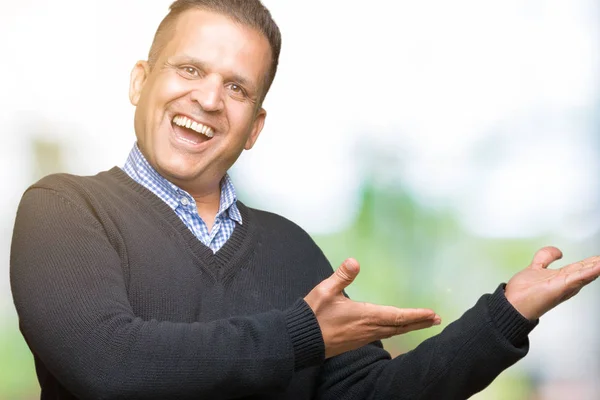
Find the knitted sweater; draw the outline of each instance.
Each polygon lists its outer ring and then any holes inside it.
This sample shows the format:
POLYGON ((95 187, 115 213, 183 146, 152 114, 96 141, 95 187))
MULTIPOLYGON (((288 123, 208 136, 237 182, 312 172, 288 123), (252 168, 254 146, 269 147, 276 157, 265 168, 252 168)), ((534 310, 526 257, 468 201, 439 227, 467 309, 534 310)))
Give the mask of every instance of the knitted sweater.
POLYGON ((305 231, 285 218, 238 204, 244 221, 216 254, 201 243, 163 201, 115 167, 90 178, 62 174, 48 176, 29 188, 23 196, 16 217, 11 253, 11 286, 22 332, 33 354, 43 399, 421 399, 463 399, 486 387, 498 374, 524 356, 528 349, 527 335, 534 325, 522 317, 505 299, 501 285, 494 293, 482 296, 475 306, 441 332, 404 355, 391 359, 379 342, 324 360, 324 343, 316 317, 302 298, 318 283, 332 274, 330 263, 305 231))

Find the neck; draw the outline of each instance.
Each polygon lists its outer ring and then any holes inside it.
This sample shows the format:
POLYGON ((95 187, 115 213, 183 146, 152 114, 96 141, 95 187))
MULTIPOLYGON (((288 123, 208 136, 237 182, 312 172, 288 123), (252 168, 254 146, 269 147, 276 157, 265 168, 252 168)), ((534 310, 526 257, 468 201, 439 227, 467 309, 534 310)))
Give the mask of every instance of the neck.
POLYGON ((200 197, 195 195, 191 195, 194 197, 199 215, 205 223, 209 232, 211 231, 214 224, 215 217, 219 210, 220 202, 220 190, 214 195, 208 196, 204 196, 200 197))
POLYGON ((200 190, 183 186, 179 186, 191 195, 195 199, 197 210, 200 216, 205 223, 209 232, 212 230, 216 215, 219 211, 221 198, 221 192, 220 181, 215 185, 211 185, 211 187, 200 190))

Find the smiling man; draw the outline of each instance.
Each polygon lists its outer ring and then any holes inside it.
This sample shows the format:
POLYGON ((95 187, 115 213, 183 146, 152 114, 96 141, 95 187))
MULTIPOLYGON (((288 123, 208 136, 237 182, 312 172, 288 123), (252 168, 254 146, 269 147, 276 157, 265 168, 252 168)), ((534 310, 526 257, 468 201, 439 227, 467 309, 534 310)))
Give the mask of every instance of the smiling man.
POLYGON ((16 218, 11 254, 11 284, 21 330, 33 354, 43 399, 234 399, 462 399, 484 388, 501 372, 524 356, 528 349, 528 335, 541 315, 576 293, 600 274, 600 259, 596 256, 553 271, 546 267, 561 256, 559 249, 548 247, 537 252, 531 265, 479 301, 456 321, 412 351, 392 360, 378 340, 441 323, 439 316, 429 309, 406 309, 353 302, 342 293, 360 271, 357 261, 348 258, 334 273, 322 252, 303 229, 278 215, 246 207, 238 198, 227 172, 244 149, 252 149, 267 118, 262 103, 276 73, 281 41, 279 30, 259 0, 178 0, 160 25, 147 60, 138 62, 131 73, 130 100, 135 107, 136 142, 124 166, 87 177, 60 174, 48 176, 30 187, 23 195, 16 218))
POLYGON ((171 15, 159 28, 148 61, 137 62, 132 74, 130 96, 132 103, 136 106, 135 125, 139 149, 151 166, 163 177, 188 193, 194 199, 200 218, 199 223, 210 231, 219 207, 222 178, 244 149, 249 150, 254 145, 264 124, 266 113, 261 106, 271 69, 277 68, 272 62, 273 52, 266 36, 252 26, 233 23, 230 16, 199 9, 184 11, 192 2, 182 2, 173 7, 171 15))

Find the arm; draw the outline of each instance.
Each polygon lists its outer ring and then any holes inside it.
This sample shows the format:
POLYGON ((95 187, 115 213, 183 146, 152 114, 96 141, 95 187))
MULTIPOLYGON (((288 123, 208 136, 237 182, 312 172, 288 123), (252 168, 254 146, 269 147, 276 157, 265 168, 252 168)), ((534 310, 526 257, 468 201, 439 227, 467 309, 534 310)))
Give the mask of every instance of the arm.
POLYGON ((506 286, 502 285, 491 295, 484 295, 473 308, 439 334, 425 341, 414 350, 392 360, 378 342, 327 360, 324 366, 319 395, 320 399, 464 399, 485 388, 497 375, 523 357, 528 351, 528 335, 541 316, 562 302, 577 294, 583 287, 596 279, 600 274, 600 256, 591 257, 556 270, 548 269, 549 264, 562 257, 561 251, 553 247, 546 247, 537 252, 529 266, 512 277, 506 286))
POLYGON ((502 286, 492 294, 482 296, 477 304, 456 321, 450 324, 439 334, 430 338, 411 351, 392 359, 378 342, 327 360, 323 367, 322 379, 318 399, 465 399, 486 387, 504 370, 526 355, 528 348, 527 335, 535 325, 520 315, 506 300, 502 286))
POLYGON ((322 363, 324 350, 318 323, 309 307, 301 300, 285 311, 275 310, 246 317, 231 318, 203 323, 176 323, 152 320, 146 321, 135 316, 129 303, 120 258, 93 213, 57 192, 49 189, 31 189, 24 195, 17 214, 11 252, 11 285, 22 331, 32 350, 59 381, 72 393, 81 398, 193 398, 234 397, 287 386, 295 370, 322 363))

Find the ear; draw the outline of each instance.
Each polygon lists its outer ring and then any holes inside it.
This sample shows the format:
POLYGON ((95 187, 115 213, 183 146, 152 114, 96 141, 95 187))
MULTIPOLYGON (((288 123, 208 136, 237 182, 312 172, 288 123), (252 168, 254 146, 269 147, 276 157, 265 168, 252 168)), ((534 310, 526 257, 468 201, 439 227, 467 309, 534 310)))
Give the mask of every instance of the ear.
POLYGON ((267 113, 265 109, 261 107, 258 111, 256 115, 253 123, 251 132, 245 144, 244 149, 249 150, 252 148, 258 137, 263 128, 267 113))
POLYGON ((131 72, 130 77, 129 98, 132 105, 137 106, 140 98, 143 87, 148 78, 150 71, 149 65, 147 61, 138 61, 131 72))

